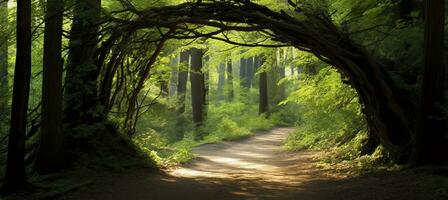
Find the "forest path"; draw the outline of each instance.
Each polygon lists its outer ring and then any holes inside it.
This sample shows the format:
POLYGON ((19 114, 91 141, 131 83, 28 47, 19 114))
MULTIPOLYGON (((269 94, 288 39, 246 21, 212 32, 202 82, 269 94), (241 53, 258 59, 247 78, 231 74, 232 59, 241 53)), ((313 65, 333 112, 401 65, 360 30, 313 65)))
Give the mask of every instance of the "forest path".
POLYGON ((282 142, 292 129, 286 128, 278 128, 262 132, 243 140, 204 145, 193 150, 198 157, 189 163, 181 167, 169 170, 165 173, 151 173, 144 169, 126 171, 118 173, 94 174, 95 182, 91 186, 66 195, 59 199, 72 200, 188 200, 226 200, 249 199, 283 199, 306 200, 341 199, 366 200, 383 199, 405 200, 422 199, 445 199, 432 190, 418 186, 422 176, 403 174, 386 174, 348 179, 337 178, 326 176, 324 172, 315 167, 312 157, 316 154, 308 151, 292 152, 286 152, 282 150, 282 142))

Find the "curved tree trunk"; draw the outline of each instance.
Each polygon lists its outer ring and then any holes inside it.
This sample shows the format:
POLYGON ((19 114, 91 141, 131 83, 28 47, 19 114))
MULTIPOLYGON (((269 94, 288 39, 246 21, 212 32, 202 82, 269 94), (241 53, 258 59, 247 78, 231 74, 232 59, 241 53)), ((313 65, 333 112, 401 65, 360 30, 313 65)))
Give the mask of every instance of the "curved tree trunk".
POLYGON ((392 83, 386 81, 390 79, 386 72, 382 71, 381 65, 374 61, 370 55, 365 50, 349 41, 345 41, 344 43, 350 52, 355 54, 355 57, 344 58, 339 56, 332 59, 336 61, 333 65, 339 68, 344 75, 348 77, 351 84, 355 89, 359 95, 360 100, 363 107, 362 111, 365 115, 369 130, 370 141, 366 142, 370 145, 374 144, 378 135, 381 143, 392 153, 394 159, 402 163, 406 162, 410 155, 411 148, 410 143, 413 127, 410 127, 408 115, 404 112, 413 110, 404 110, 403 105, 409 104, 407 101, 400 99, 399 95, 403 93, 392 85, 392 83))

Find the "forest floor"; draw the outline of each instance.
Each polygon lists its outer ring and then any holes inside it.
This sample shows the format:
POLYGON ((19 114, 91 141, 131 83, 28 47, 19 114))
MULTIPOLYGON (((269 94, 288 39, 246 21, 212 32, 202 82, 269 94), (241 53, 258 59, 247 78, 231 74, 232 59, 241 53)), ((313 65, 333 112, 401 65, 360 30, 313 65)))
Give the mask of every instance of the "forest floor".
POLYGON ((317 168, 315 159, 316 153, 311 151, 287 152, 282 149, 282 142, 291 130, 287 128, 277 128, 272 130, 258 133, 251 137, 242 140, 203 145, 193 151, 198 157, 185 165, 158 173, 150 172, 146 169, 130 169, 118 172, 100 172, 83 175, 93 183, 74 191, 67 193, 57 199, 62 200, 181 200, 215 200, 256 199, 335 200, 373 200, 377 199, 386 200, 413 200, 448 199, 448 195, 439 181, 448 179, 446 175, 431 175, 427 173, 405 172, 386 172, 349 178, 340 176, 330 171, 317 168))

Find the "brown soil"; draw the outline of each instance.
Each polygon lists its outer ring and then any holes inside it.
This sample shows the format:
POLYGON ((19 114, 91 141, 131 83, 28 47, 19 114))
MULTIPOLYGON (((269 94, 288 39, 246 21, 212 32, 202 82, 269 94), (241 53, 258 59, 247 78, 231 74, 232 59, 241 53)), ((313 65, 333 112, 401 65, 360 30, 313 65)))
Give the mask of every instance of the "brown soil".
POLYGON ((152 173, 144 169, 136 169, 119 172, 102 172, 88 176, 94 183, 77 191, 63 195, 60 200, 178 200, 222 200, 245 199, 283 199, 306 200, 340 199, 347 200, 379 200, 448 199, 448 194, 443 194, 446 190, 438 183, 440 176, 426 175, 419 173, 403 173, 399 172, 378 174, 353 178, 337 178, 315 167, 312 157, 316 154, 308 151, 294 152, 284 152, 281 146, 283 140, 291 129, 279 128, 273 130, 259 133, 252 137, 243 140, 223 143, 204 145, 194 150, 198 157, 191 162, 181 167, 168 170, 164 173, 152 173))

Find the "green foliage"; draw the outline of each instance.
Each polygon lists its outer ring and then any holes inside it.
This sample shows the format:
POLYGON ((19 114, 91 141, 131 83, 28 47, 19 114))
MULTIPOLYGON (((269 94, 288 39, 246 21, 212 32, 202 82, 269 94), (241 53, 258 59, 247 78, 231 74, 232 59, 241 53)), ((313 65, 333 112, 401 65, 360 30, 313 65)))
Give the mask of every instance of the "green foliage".
MULTIPOLYGON (((202 144, 211 143, 228 140, 236 140, 250 136, 254 131, 261 130, 266 130, 275 126, 274 121, 258 115, 256 105, 245 104, 241 102, 225 103, 213 104, 208 106, 208 112, 206 120, 200 130, 195 130, 190 123, 186 123, 184 127, 177 127, 172 123, 179 118, 189 121, 192 119, 182 116, 172 116, 167 112, 158 112, 146 115, 143 119, 153 119, 150 121, 142 120, 139 126, 140 127, 138 135, 134 138, 135 143, 145 152, 156 161, 163 166, 186 162, 195 156, 191 153, 192 148, 202 144), (184 131, 185 135, 184 139, 180 141, 175 141, 171 139, 170 135, 177 131, 184 131), (195 140, 196 131, 200 131, 206 135, 202 140, 195 140)), ((191 116, 187 111, 186 116, 191 116)))
POLYGON ((288 97, 287 102, 294 102, 302 106, 299 111, 302 115, 302 119, 296 131, 288 137, 286 144, 288 149, 298 149, 302 148, 323 149, 335 146, 344 141, 346 137, 351 138, 365 128, 365 124, 360 109, 360 105, 355 91, 347 85, 343 84, 339 73, 335 70, 329 67, 325 67, 314 76, 309 76, 299 81, 300 88, 288 97))
POLYGON ((307 149, 316 150, 323 152, 319 158, 319 167, 338 171, 346 175, 372 172, 372 171, 395 168, 395 166, 388 163, 388 155, 381 146, 371 155, 361 155, 362 146, 367 137, 366 123, 360 111, 361 107, 356 92, 347 85, 343 83, 340 74, 333 68, 326 66, 321 69, 316 75, 307 75, 298 81, 299 89, 291 93, 287 100, 282 103, 289 103, 293 102, 300 105, 299 110, 302 118, 299 122, 295 131, 289 135, 285 143, 286 149, 291 150, 307 149))

